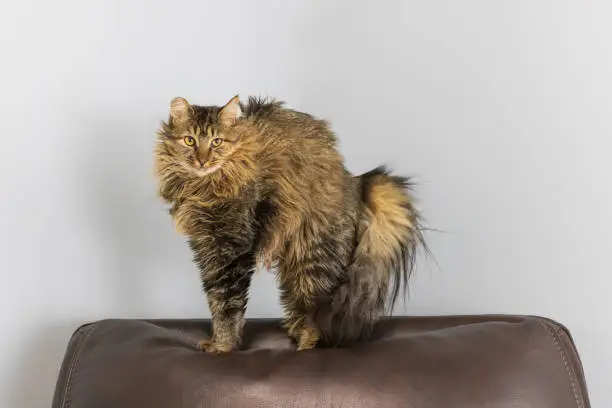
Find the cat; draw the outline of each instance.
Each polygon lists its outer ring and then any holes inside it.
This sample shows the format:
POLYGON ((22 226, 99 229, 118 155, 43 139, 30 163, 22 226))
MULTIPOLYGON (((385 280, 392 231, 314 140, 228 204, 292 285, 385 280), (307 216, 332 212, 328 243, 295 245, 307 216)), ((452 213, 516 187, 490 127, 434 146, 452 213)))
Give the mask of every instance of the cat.
POLYGON ((383 166, 354 177, 345 167, 343 158, 338 150, 336 137, 327 121, 287 108, 283 102, 252 97, 244 104, 237 95, 222 106, 191 105, 184 97, 171 100, 169 116, 158 131, 155 153, 155 170, 159 185, 159 195, 168 203, 177 231, 187 236, 210 308, 213 332, 211 337, 197 343, 201 350, 220 353, 239 349, 251 278, 259 263, 275 267, 284 313, 283 326, 300 351, 320 347, 343 347, 368 339, 381 316, 392 308, 413 269, 417 250, 425 245, 419 215, 410 192, 413 185, 409 178, 394 175, 383 166))

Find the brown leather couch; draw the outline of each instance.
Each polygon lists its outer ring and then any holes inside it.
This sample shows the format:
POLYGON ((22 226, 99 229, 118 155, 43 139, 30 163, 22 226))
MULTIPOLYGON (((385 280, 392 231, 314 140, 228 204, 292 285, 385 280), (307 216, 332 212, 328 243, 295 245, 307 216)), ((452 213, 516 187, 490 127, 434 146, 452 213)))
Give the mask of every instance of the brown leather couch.
POLYGON ((296 352, 276 320, 250 320, 246 323, 243 351, 222 355, 211 355, 196 350, 194 344, 211 330, 208 321, 180 320, 106 320, 82 326, 73 334, 59 375, 52 408, 120 408, 287 407, 476 408, 590 408, 581 362, 569 333, 563 326, 543 318, 519 316, 458 316, 453 317, 401 317, 388 319, 381 323, 375 340, 352 349, 324 349, 296 352))

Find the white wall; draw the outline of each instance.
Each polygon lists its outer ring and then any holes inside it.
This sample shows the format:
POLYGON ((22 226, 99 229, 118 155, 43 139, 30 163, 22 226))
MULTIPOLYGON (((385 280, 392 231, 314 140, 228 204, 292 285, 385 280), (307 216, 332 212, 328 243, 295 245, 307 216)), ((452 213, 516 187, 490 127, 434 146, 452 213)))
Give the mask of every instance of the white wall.
MULTIPOLYGON (((438 264, 423 264, 414 283, 410 313, 521 313, 546 315, 567 324, 576 338, 586 369, 594 406, 604 407, 611 398, 612 331, 610 315, 612 196, 610 149, 612 95, 611 2, 485 0, 400 2, 308 1, 167 1, 96 1, 6 1, 0 10, 0 108, 1 122, 0 287, 0 407, 48 407, 68 335, 80 323, 106 317, 196 317, 209 316, 188 251, 156 198, 151 169, 154 134, 171 98, 179 94, 201 103, 222 103, 234 94, 270 94, 289 101, 290 105, 332 120, 351 169, 358 173, 386 161, 402 172, 419 176, 421 205, 432 227, 446 231, 429 237, 438 264)), ((272 277, 261 275, 256 280, 249 316, 280 315, 272 277)))

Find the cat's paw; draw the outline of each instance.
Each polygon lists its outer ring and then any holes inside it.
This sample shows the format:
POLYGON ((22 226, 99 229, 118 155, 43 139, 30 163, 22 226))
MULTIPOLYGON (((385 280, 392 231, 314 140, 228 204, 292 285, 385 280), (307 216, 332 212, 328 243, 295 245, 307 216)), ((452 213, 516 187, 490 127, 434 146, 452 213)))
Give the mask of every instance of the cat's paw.
POLYGON ((228 346, 214 342, 212 339, 204 339, 197 342, 197 349, 210 353, 226 353, 232 351, 232 348, 228 346))
POLYGON ((318 342, 320 338, 319 332, 316 328, 310 327, 306 327, 301 330, 299 337, 297 351, 301 351, 308 350, 316 348, 318 342))
POLYGON ((302 321, 304 320, 304 316, 296 317, 290 316, 292 317, 286 317, 282 322, 281 327, 286 330, 288 335, 297 342, 299 341, 300 333, 302 329, 302 321))

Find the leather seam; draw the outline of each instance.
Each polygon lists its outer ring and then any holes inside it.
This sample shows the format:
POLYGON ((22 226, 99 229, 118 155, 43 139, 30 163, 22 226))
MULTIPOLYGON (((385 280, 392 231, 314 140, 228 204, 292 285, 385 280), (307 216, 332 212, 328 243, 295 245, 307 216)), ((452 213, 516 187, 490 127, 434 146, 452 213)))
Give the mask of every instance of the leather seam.
POLYGON ((555 328, 551 327, 551 325, 540 320, 538 321, 541 325, 545 327, 548 332, 552 337, 553 343, 556 347, 561 357, 566 373, 568 377, 576 405, 579 408, 585 408, 583 399, 581 398, 580 394, 577 389, 577 380, 576 375, 573 369, 570 365, 568 361, 567 352, 561 342, 555 328))
POLYGON ((75 347, 75 349, 69 364, 69 368, 66 377, 66 386, 60 404, 60 408, 69 408, 72 398, 71 392, 72 390, 72 385, 73 375, 76 371, 76 368, 80 360, 81 351, 86 341, 96 326, 95 324, 91 324, 78 342, 75 347))

